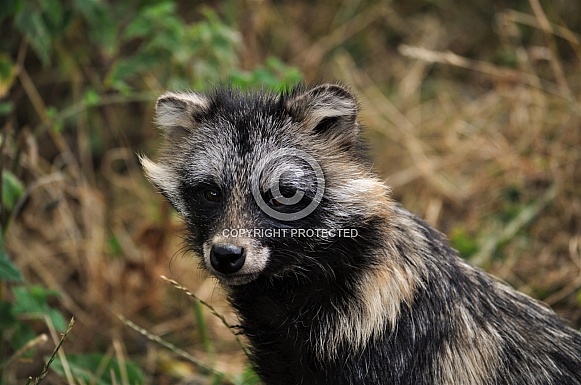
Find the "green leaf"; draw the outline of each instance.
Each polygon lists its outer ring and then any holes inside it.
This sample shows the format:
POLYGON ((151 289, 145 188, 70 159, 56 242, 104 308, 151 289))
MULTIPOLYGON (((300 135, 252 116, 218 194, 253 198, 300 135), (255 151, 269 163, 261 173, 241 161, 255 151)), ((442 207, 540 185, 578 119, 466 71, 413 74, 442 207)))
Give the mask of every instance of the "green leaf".
POLYGON ((11 172, 7 170, 2 171, 2 203, 5 209, 12 210, 24 192, 25 189, 23 183, 11 172))
POLYGON ((47 28, 52 38, 62 36, 70 24, 73 18, 73 11, 68 7, 63 5, 61 0, 44 0, 39 4, 42 4, 40 12, 47 28))
POLYGON ((122 40, 118 38, 119 30, 119 26, 123 24, 120 20, 119 16, 121 12, 118 8, 122 8, 123 2, 119 2, 115 6, 108 4, 109 2, 98 0, 74 0, 72 4, 75 11, 84 17, 88 25, 87 32, 91 41, 102 47, 104 56, 114 57, 122 40))
MULTIPOLYGON (((32 326, 26 323, 22 322, 17 322, 12 335, 11 340, 11 344, 13 348, 17 350, 25 346, 28 342, 32 340, 37 336, 32 326)), ((30 357, 35 353, 32 351, 30 351, 25 354, 25 357, 30 357)))
POLYGON ((169 8, 158 6, 143 13, 128 26, 124 33, 125 39, 153 37, 159 33, 164 34, 169 29, 179 29, 183 23, 182 21, 177 18, 169 8), (159 12, 159 17, 154 15, 159 12))
POLYGON ((18 268, 9 260, 4 252, 0 251, 0 281, 4 281, 21 282, 22 278, 21 274, 18 268))
POLYGON ((60 331, 64 331, 67 329, 68 323, 65 319, 60 311, 56 309, 50 307, 46 310, 45 314, 48 316, 56 330, 60 331))
POLYGON ((58 133, 62 132, 64 126, 64 122, 58 118, 59 113, 58 109, 54 106, 48 106, 46 109, 46 114, 49 119, 53 122, 53 124, 51 128, 54 132, 58 133))
POLYGON ((95 89, 91 88, 90 88, 86 90, 86 91, 83 98, 83 101, 86 106, 94 106, 98 105, 101 101, 101 97, 95 89))
POLYGON ((25 2, 23 8, 16 16, 15 22, 18 28, 27 38, 38 57, 45 66, 49 64, 51 52, 52 52, 51 35, 47 26, 43 19, 41 12, 37 9, 35 9, 35 4, 32 2, 25 2))
POLYGON ((118 256, 122 255, 122 248, 119 240, 114 234, 112 235, 111 235, 107 241, 107 244, 108 248, 114 256, 118 256))
MULTIPOLYGON (((66 360, 69 367, 74 377, 81 383, 92 383, 102 385, 111 385, 121 383, 121 378, 120 363, 117 359, 102 354, 95 353, 91 354, 67 355, 66 360)), ((143 382, 143 374, 138 366, 129 360, 125 360, 124 362, 129 384, 139 384, 143 382)), ((65 373, 62 362, 58 356, 50 367, 64 379, 65 373)))
POLYGON ((23 4, 23 0, 3 0, 1 1, 0 2, 0 22, 5 18, 17 14, 19 9, 22 5, 23 4))
POLYGON ((0 301, 0 332, 9 328, 15 325, 17 321, 16 320, 12 313, 12 304, 6 301, 0 301))
POLYGON ((44 66, 47 66, 50 62, 53 46, 53 41, 57 38, 63 35, 73 19, 74 14, 70 7, 63 6, 62 0, 45 0, 41 1, 25 1, 22 7, 15 15, 15 24, 19 31, 27 37, 28 41, 44 66))
POLYGON ((13 108, 13 103, 9 101, 5 101, 7 102, 0 102, 0 116, 5 116, 12 112, 13 108))
POLYGON ((10 57, 4 54, 0 54, 0 98, 4 97, 8 92, 13 85, 16 78, 16 68, 13 62, 10 57))
POLYGON ((123 34, 124 39, 129 40, 136 38, 154 37, 158 34, 164 34, 165 30, 169 28, 177 28, 184 23, 175 17, 175 4, 171 2, 164 2, 144 8, 138 14, 127 27, 123 34))
POLYGON ((29 317, 40 318, 47 315, 55 328, 60 331, 66 331, 67 323, 61 313, 57 310, 49 306, 47 302, 48 298, 60 295, 57 291, 43 288, 43 287, 36 285, 29 286, 13 287, 14 303, 13 311, 14 315, 25 315, 29 317))
POLYGON ((143 17, 140 13, 126 28, 123 34, 123 38, 126 40, 130 40, 132 39, 146 37, 150 35, 153 29, 153 24, 152 26, 151 21, 143 17))
POLYGON ((40 286, 31 286, 29 287, 23 286, 13 288, 14 302, 14 306, 13 311, 15 315, 32 314, 43 314, 48 307, 46 300, 46 295, 42 295, 42 292, 39 292, 40 286))
POLYGON ((113 67, 106 79, 107 84, 113 86, 120 83, 123 84, 130 79, 156 67, 162 59, 160 56, 143 52, 128 58, 118 60, 113 67))
POLYGON ((232 71, 230 74, 230 80, 234 86, 242 88, 256 87, 258 86, 279 91, 286 89, 300 82, 302 78, 301 72, 296 68, 287 66, 277 58, 272 57, 267 59, 265 65, 257 68, 250 72, 246 71, 232 71))
POLYGON ((5 281, 19 282, 23 279, 19 270, 10 260, 5 250, 3 239, 3 236, 0 232, 0 281, 5 281))

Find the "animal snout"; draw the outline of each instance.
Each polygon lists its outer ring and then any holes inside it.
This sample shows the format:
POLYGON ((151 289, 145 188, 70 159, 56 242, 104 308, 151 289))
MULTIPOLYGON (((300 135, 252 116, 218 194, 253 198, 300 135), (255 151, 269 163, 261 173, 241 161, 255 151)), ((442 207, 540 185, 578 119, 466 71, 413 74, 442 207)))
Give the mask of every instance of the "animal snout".
POLYGON ((211 249, 210 256, 210 262, 213 268, 218 272, 225 274, 232 274, 238 272, 244 265, 246 258, 246 252, 244 248, 232 244, 224 243, 222 244, 214 244, 211 249))

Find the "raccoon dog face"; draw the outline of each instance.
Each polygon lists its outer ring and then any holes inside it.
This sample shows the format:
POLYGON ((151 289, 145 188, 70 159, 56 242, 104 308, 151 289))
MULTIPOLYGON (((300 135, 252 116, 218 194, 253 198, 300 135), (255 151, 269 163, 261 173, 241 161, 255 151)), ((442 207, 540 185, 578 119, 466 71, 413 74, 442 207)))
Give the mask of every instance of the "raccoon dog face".
POLYGON ((201 257, 203 266, 228 285, 246 284, 262 276, 271 278, 288 274, 332 274, 332 264, 347 263, 348 252, 341 252, 331 261, 322 259, 321 253, 333 243, 341 230, 362 225, 386 208, 381 205, 387 195, 386 187, 369 172, 369 165, 361 158, 360 128, 356 120, 357 106, 355 98, 343 87, 330 83, 311 88, 298 87, 286 93, 276 94, 262 92, 246 93, 229 89, 219 89, 207 94, 168 92, 157 100, 156 122, 164 131, 166 144, 157 163, 142 156, 141 161, 148 179, 169 201, 184 218, 188 227, 189 247, 201 257))

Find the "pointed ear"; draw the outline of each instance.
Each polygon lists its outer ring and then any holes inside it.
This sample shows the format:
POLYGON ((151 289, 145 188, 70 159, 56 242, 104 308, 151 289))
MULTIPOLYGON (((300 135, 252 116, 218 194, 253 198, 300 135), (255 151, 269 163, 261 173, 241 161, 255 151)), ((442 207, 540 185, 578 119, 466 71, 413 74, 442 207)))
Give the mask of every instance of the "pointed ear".
POLYGON ((357 121, 357 112, 358 108, 356 98, 345 88, 339 85, 327 83, 315 87, 291 97, 287 103, 287 107, 293 112, 304 119, 304 128, 321 135, 333 137, 340 137, 353 140, 358 136, 360 130, 357 121))
POLYGON ((187 214, 186 206, 183 204, 179 194, 179 176, 171 166, 172 165, 162 161, 158 162, 154 162, 144 155, 139 155, 139 160, 145 173, 146 177, 155 188, 164 195, 169 202, 183 215, 187 214))
POLYGON ((175 139, 195 128, 197 119, 208 110, 209 102, 206 97, 196 93, 190 92, 185 93, 167 92, 157 99, 155 121, 165 132, 166 136, 169 140, 175 139))

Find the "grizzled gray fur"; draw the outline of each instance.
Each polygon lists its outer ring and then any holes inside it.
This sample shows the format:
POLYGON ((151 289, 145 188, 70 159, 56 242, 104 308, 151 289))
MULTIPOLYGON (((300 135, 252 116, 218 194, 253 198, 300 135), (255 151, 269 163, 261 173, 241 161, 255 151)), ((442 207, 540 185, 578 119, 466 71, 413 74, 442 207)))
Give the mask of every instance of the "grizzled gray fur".
POLYGON ((141 157, 146 176, 184 218, 188 234, 188 247, 198 256, 202 266, 219 279, 240 318, 241 328, 250 343, 251 359, 265 385, 331 384, 458 385, 581 385, 581 334, 566 325, 549 308, 501 283, 462 260, 448 244, 444 236, 391 200, 390 191, 372 171, 360 135, 356 99, 345 87, 333 83, 311 87, 299 86, 285 93, 247 92, 224 88, 205 93, 166 93, 157 100, 156 121, 164 132, 165 144, 157 161, 141 157))

